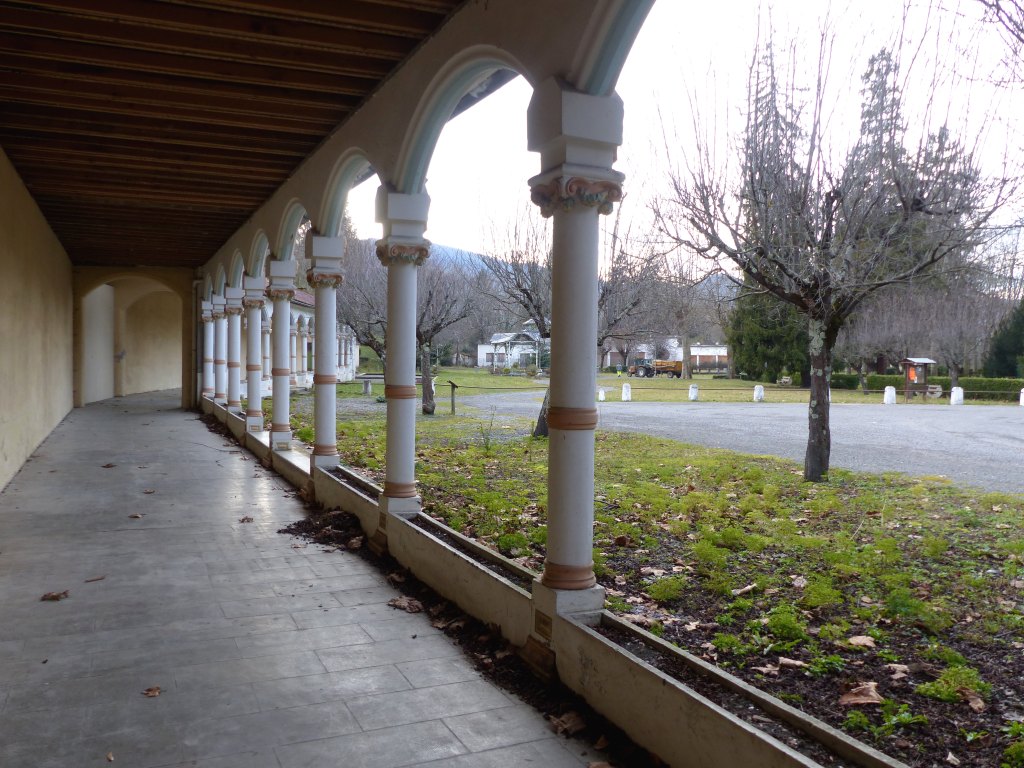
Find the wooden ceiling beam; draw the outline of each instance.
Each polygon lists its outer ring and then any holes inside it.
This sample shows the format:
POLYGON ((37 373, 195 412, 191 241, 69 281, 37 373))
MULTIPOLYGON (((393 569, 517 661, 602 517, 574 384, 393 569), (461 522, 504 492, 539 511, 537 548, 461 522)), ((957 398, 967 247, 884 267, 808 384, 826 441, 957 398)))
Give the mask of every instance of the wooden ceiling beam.
POLYGON ((249 165, 245 166, 209 163, 183 163, 178 159, 158 158, 140 158, 129 153, 120 153, 58 149, 46 147, 28 146, 13 149, 19 161, 51 168, 62 168, 86 171, 93 169, 119 169, 128 168, 158 174, 170 173, 188 175, 199 179, 225 177, 261 180, 277 184, 282 171, 287 172, 287 168, 249 165))
POLYGON ((298 57, 293 68, 287 68, 251 63, 243 63, 162 52, 132 49, 130 40, 125 40, 124 47, 106 44, 92 44, 69 40, 55 40, 0 30, 0 49, 27 58, 38 58, 117 69, 155 73, 168 77, 184 77, 199 80, 257 85, 271 83, 297 90, 308 90, 331 93, 363 95, 375 85, 379 78, 354 74, 340 74, 305 70, 308 63, 304 57, 298 57))

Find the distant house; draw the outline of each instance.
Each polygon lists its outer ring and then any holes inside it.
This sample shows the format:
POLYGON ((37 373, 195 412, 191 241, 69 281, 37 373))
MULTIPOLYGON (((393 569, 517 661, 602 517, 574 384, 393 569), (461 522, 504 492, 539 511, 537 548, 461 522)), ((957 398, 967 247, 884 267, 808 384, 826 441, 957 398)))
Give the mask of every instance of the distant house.
MULTIPOLYGON (((690 369, 695 372, 724 372, 728 370, 729 359, 727 346, 723 344, 703 343, 692 343, 690 347, 690 369)), ((630 353, 631 361, 622 361, 622 355, 616 350, 606 351, 602 364, 606 366, 631 364, 633 359, 657 358, 656 347, 652 344, 645 343, 636 345, 630 353)), ((677 338, 667 338, 658 346, 668 351, 663 359, 671 360, 683 360, 684 349, 677 338)))
POLYGON ((536 366, 540 350, 547 344, 536 331, 527 330, 516 332, 494 333, 488 343, 477 344, 477 366, 495 369, 506 368, 536 366))

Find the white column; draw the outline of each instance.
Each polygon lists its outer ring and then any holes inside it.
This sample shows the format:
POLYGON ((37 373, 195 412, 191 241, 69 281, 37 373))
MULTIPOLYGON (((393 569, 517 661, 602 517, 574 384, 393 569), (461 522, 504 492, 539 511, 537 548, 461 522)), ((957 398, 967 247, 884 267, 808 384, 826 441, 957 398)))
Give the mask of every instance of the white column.
POLYGON ((339 377, 342 375, 342 370, 347 361, 345 353, 346 351, 343 347, 343 337, 340 330, 336 330, 336 349, 337 369, 339 377))
POLYGON ((541 584, 553 590, 585 590, 596 584, 593 569, 594 430, 598 419, 593 397, 596 385, 597 290, 599 247, 598 215, 610 213, 614 202, 620 201, 622 175, 612 170, 616 146, 621 142, 622 104, 618 97, 597 97, 572 91, 552 78, 539 85, 530 104, 528 125, 529 149, 541 152, 542 173, 530 180, 532 200, 539 205, 544 216, 553 218, 552 255, 551 375, 549 412, 548 531, 546 560, 541 584))
POLYGON ((262 379, 268 382, 271 378, 271 330, 269 322, 262 328, 262 379))
POLYGON ((290 305, 294 290, 295 263, 290 261, 270 260, 270 283, 266 294, 274 303, 272 322, 273 364, 272 371, 273 382, 272 401, 271 448, 275 450, 289 450, 291 445, 290 408, 290 377, 289 356, 291 336, 290 305))
POLYGON ((264 337, 269 339, 269 335, 264 335, 262 325, 262 313, 264 305, 265 278, 245 276, 242 281, 246 296, 243 300, 247 322, 246 345, 247 403, 245 415, 247 432, 262 432, 264 428, 264 418, 262 408, 262 384, 261 343, 264 337))
POLYGON ((240 392, 241 328, 242 300, 244 293, 243 289, 229 286, 225 288, 227 323, 227 375, 228 379, 227 402, 227 407, 230 412, 237 413, 241 411, 240 392))
POLYGON ((213 398, 215 393, 214 364, 215 331, 212 313, 212 303, 203 299, 201 304, 203 328, 203 366, 202 393, 204 397, 213 398))
MULTIPOLYGON (((297 374, 297 320, 291 320, 289 328, 289 366, 290 374, 289 381, 290 385, 298 385, 297 374)), ((290 301, 289 303, 289 315, 290 313, 290 301)), ((276 312, 276 303, 275 305, 275 314, 276 312)))
POLYGON ((212 313, 215 329, 214 356, 214 370, 215 388, 214 401, 221 404, 226 404, 227 398, 227 371, 226 367, 227 347, 227 333, 226 304, 224 296, 214 295, 212 300, 213 308, 212 313))
MULTIPOLYGON (((309 232, 305 240, 306 257, 312 261, 312 267, 307 274, 308 282, 315 290, 315 331, 319 340, 332 339, 336 334, 336 291, 342 281, 341 260, 344 253, 344 239, 339 237, 322 237, 309 232)), ((336 423, 337 419, 337 348, 333 343, 314 343, 314 413, 315 433, 312 466, 330 467, 338 464, 336 423)))
POLYGON ((421 508, 415 487, 415 424, 417 391, 415 385, 416 339, 417 266, 423 263, 429 254, 429 243, 422 236, 425 230, 430 198, 424 193, 414 194, 392 193, 382 186, 376 195, 376 220, 383 224, 384 236, 377 244, 377 256, 388 271, 385 388, 387 404, 386 463, 382 511, 402 515, 415 514, 421 508))

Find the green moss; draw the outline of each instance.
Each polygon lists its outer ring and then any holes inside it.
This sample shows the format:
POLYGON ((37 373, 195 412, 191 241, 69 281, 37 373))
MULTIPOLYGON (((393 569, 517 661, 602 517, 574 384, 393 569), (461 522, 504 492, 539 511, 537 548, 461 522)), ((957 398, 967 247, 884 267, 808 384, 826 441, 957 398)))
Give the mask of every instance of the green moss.
POLYGON ((806 623, 794 607, 787 604, 781 604, 772 609, 767 615, 766 629, 776 638, 783 641, 801 641, 807 638, 806 623))
POLYGON ((661 603, 670 602, 677 599, 682 596, 686 582, 686 578, 681 575, 676 575, 659 579, 648 586, 646 590, 647 594, 655 601, 661 603))
POLYGON ((937 680, 918 685, 915 690, 920 695, 946 702, 958 702, 961 698, 960 690, 964 689, 973 691, 983 698, 991 693, 992 686, 982 680, 977 670, 971 667, 963 666, 953 666, 945 669, 937 680))

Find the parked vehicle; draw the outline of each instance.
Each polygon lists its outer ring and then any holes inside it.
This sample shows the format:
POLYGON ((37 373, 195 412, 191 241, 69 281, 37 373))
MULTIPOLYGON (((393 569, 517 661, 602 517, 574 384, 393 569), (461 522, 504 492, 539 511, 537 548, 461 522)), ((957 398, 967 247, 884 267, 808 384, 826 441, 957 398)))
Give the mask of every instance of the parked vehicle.
POLYGON ((683 370, 683 365, 682 361, 663 360, 653 359, 637 359, 628 367, 627 372, 629 376, 636 376, 640 378, 651 377, 664 374, 670 377, 681 378, 683 370))

